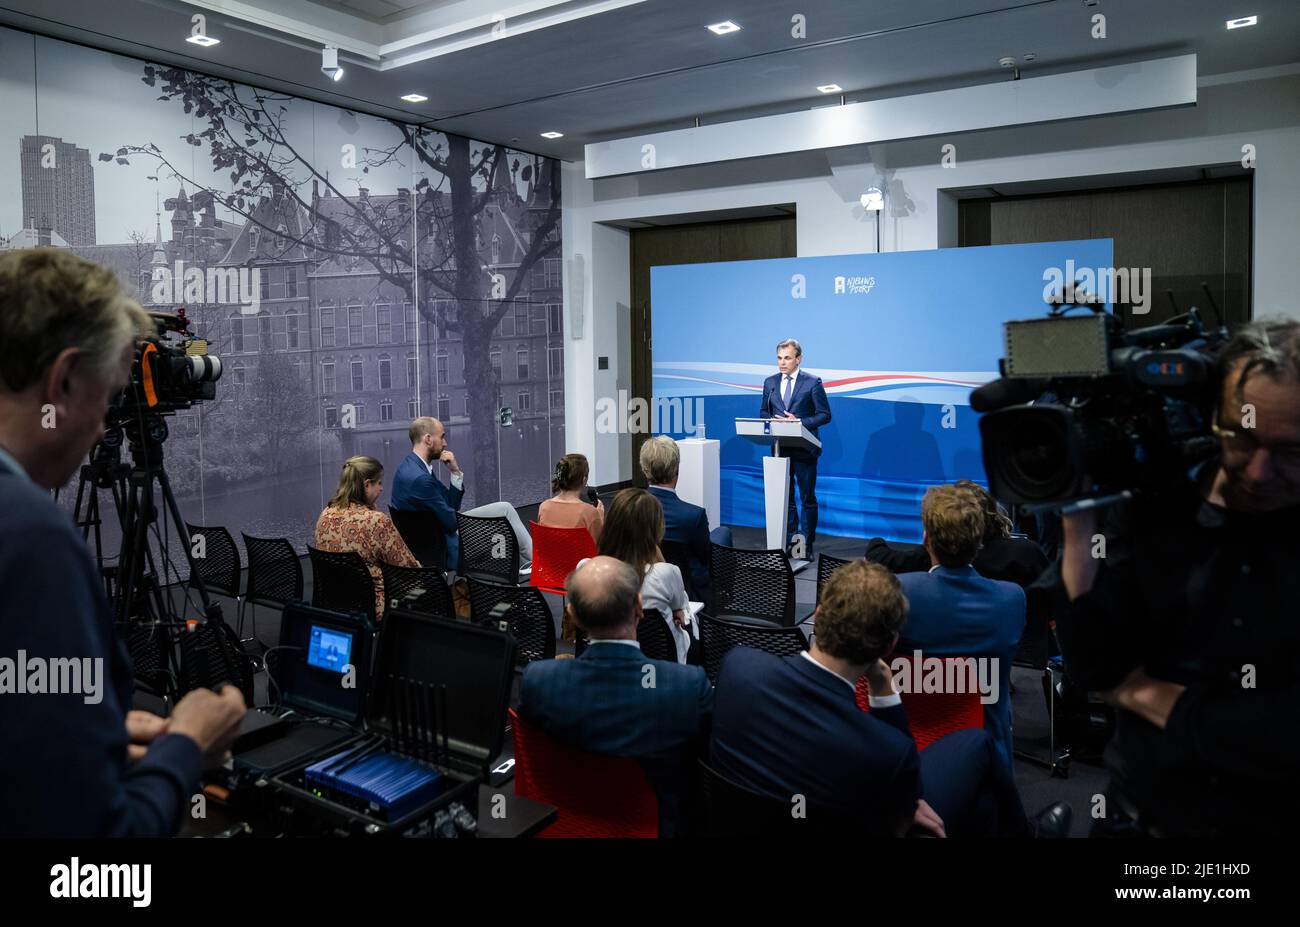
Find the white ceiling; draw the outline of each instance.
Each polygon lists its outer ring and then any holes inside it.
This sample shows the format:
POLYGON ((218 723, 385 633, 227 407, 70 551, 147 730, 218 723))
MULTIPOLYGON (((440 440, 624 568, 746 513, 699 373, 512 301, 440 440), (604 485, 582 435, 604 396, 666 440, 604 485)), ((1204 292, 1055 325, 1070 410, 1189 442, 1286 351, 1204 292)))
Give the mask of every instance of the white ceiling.
POLYGON ((577 161, 585 143, 645 132, 837 103, 814 88, 837 82, 852 101, 1010 78, 996 63, 1004 55, 1037 57, 1021 66, 1025 76, 1195 51, 1202 76, 1300 63, 1300 4, 1293 0, 1097 0, 892 0, 500 0, 11 0, 0 0, 0 24, 224 76, 322 101, 577 161), (346 75, 333 84, 319 72, 321 45, 329 39, 339 45, 346 75), (195 12, 207 15, 207 31, 223 43, 205 51, 185 42, 195 12), (742 31, 718 38, 703 27, 728 18, 742 24, 742 31), (1228 31, 1225 19, 1258 14, 1259 26, 1228 31), (806 16, 806 37, 791 36, 793 13, 806 16), (1106 16, 1106 38, 1093 38, 1092 15, 1106 16), (398 99, 412 90, 429 101, 414 106, 398 99), (539 137, 549 129, 565 133, 558 141, 539 137))

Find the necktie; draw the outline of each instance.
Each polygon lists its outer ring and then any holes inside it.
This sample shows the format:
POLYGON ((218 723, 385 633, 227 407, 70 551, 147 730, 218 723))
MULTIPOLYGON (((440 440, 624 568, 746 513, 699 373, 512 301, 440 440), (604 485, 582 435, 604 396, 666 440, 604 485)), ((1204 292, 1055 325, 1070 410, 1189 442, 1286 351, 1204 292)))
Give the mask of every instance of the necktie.
POLYGON ((783 394, 783 403, 787 410, 789 409, 792 382, 791 378, 788 374, 785 378, 785 386, 783 394))

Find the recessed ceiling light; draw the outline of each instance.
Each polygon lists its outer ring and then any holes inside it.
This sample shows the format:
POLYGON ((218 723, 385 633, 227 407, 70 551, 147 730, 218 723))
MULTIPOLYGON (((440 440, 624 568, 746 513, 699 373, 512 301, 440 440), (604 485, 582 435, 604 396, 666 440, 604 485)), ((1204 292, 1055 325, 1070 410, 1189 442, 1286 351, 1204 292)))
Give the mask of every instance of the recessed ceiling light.
POLYGON ((838 93, 842 92, 842 88, 839 84, 830 83, 832 84, 822 85, 815 88, 822 93, 838 93))
POLYGON ((186 41, 193 44, 206 48, 220 44, 220 39, 211 36, 201 35, 191 35, 187 37, 186 41))
POLYGON ((550 131, 541 133, 541 137, 548 139, 555 139, 563 137, 563 133, 558 132, 554 131, 550 131))
POLYGON ((1235 29, 1255 25, 1257 22, 1257 15, 1253 15, 1226 21, 1226 29, 1235 29))
POLYGON ((410 103, 420 103, 428 101, 428 97, 417 93, 410 93, 402 96, 401 99, 410 103))
POLYGON ((717 35, 724 35, 738 31, 742 28, 732 21, 729 20, 709 25, 707 28, 717 35))

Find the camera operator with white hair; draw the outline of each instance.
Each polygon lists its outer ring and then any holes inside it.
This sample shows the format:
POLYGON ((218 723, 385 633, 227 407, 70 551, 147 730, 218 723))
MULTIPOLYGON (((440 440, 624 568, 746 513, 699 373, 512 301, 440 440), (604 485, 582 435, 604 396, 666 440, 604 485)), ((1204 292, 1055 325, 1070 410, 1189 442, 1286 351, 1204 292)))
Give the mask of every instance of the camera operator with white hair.
POLYGON ((218 694, 202 688, 186 695, 166 719, 129 709, 133 678, 127 654, 115 634, 100 575, 74 522, 52 502, 48 491, 66 484, 101 435, 110 402, 129 380, 137 337, 152 330, 146 314, 123 294, 113 273, 63 250, 44 248, 0 255, 0 513, 0 740, 0 836, 167 836, 175 833, 198 783, 204 754, 223 754, 246 710, 242 694, 233 686, 218 694), (53 667, 63 668, 58 686, 53 667))
POLYGON ((1068 673, 1086 688, 1101 692, 1118 709, 1116 733, 1106 752, 1112 780, 1096 833, 1104 835, 1232 836, 1286 833, 1300 825, 1300 738, 1296 737, 1300 707, 1300 551, 1300 321, 1288 320, 1245 325, 1218 354, 1219 398, 1213 428, 1219 444, 1219 455, 1201 466, 1187 486, 1133 503, 1116 518, 1117 531, 1099 530, 1095 509, 1065 516, 1061 573, 1069 603, 1057 624, 1068 673))

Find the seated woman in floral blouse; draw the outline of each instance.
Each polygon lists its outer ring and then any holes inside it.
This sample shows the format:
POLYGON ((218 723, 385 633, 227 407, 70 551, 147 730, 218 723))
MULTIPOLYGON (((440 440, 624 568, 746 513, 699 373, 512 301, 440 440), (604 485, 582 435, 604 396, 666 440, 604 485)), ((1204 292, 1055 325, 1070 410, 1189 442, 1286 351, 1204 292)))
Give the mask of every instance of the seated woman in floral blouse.
POLYGON ((316 523, 314 547, 324 551, 335 552, 353 551, 359 554, 368 567, 374 582, 376 599, 376 616, 381 617, 384 611, 384 590, 380 563, 409 567, 419 567, 420 563, 412 554, 387 514, 376 510, 374 506, 382 491, 383 466, 370 456, 353 456, 344 463, 337 490, 316 523))

